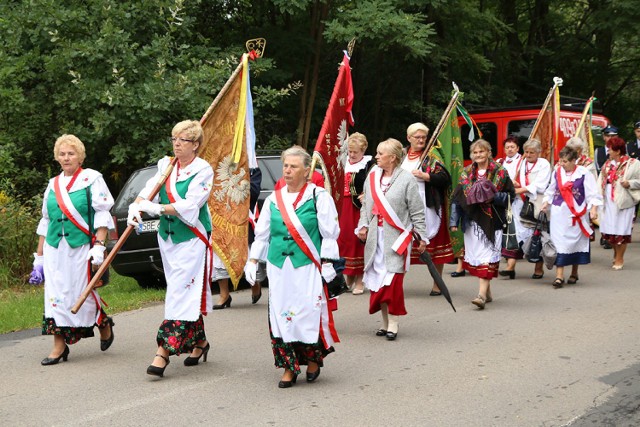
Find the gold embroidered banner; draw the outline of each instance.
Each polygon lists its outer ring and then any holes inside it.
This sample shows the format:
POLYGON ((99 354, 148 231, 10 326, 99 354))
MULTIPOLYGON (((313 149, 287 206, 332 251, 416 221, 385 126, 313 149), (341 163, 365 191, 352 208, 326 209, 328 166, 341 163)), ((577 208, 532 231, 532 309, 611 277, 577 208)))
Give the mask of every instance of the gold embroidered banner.
POLYGON ((212 245, 215 252, 225 265, 234 287, 237 288, 248 254, 248 219, 250 196, 250 174, 247 154, 245 122, 238 114, 246 114, 246 92, 249 88, 242 89, 243 85, 248 85, 247 81, 242 79, 242 75, 250 71, 245 57, 222 89, 201 121, 204 132, 204 148, 200 156, 212 165, 214 172, 214 184, 208 203, 212 217, 212 245), (234 149, 234 141, 241 144, 234 149), (241 94, 245 94, 245 99, 241 99, 241 94), (239 160, 234 163, 234 157, 239 160))

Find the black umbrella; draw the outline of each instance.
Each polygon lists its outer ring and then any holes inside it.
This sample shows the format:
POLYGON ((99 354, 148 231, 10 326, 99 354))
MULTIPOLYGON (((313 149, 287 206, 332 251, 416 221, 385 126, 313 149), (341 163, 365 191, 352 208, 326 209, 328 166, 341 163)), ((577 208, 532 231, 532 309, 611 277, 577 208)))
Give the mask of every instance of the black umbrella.
POLYGON ((432 260, 430 254, 425 250, 420 256, 420 258, 428 267, 429 272, 440 290, 442 294, 449 303, 454 311, 457 312, 454 306, 448 289, 432 260))

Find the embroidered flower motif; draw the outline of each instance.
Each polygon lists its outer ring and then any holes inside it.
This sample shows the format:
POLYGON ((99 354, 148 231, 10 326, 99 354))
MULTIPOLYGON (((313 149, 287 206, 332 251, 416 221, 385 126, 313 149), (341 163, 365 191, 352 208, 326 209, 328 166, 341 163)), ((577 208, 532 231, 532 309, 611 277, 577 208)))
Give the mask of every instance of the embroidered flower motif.
POLYGON ((190 282, 185 285, 185 286, 186 289, 190 289, 193 284, 194 286, 195 280, 195 278, 192 278, 190 282))
POLYGON ((52 307, 57 307, 58 305, 63 303, 63 300, 59 298, 55 297, 51 297, 49 300, 51 304, 52 307))
POLYGON ((283 311, 285 312, 281 313, 281 317, 283 317, 287 323, 291 323, 293 319, 296 315, 294 312, 290 311, 283 311))

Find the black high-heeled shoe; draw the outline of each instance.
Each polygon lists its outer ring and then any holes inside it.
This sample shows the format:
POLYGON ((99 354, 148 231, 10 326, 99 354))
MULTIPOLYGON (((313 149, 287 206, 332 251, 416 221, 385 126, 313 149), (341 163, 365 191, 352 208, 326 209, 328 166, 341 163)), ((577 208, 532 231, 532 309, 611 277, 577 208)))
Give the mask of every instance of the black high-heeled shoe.
POLYGON ((107 317, 107 322, 106 322, 110 327, 111 334, 109 338, 106 340, 100 340, 100 347, 101 351, 106 351, 110 347, 114 340, 114 333, 113 329, 114 323, 112 318, 111 317, 107 317))
POLYGON ((164 356, 160 354, 156 354, 155 357, 160 357, 166 361, 166 363, 164 367, 158 367, 153 365, 149 365, 147 369, 147 374, 160 377, 163 377, 164 372, 166 368, 170 362, 169 358, 164 356))
POLYGON ((213 306, 213 310, 217 310, 226 308, 231 306, 232 298, 230 294, 224 303, 220 304, 217 304, 213 306))
POLYGON ((260 293, 257 295, 252 295, 252 304, 256 304, 260 299, 262 295, 262 294, 261 290, 260 293))
POLYGON ((207 345, 204 347, 200 346, 196 346, 194 347, 202 350, 201 354, 197 357, 193 357, 191 356, 187 357, 184 361, 184 365, 187 366, 193 366, 198 365, 199 361, 202 356, 204 362, 208 361, 207 360, 208 352, 210 349, 210 343, 207 342, 207 345))
POLYGON ((297 381, 297 374, 294 374, 292 380, 288 381, 280 380, 278 384, 278 387, 281 388, 289 388, 293 386, 297 381))
POLYGON ((504 277, 508 277, 512 280, 515 279, 515 270, 501 270, 503 271, 499 271, 499 275, 504 277))
POLYGON ((455 271, 450 274, 452 278, 460 277, 464 277, 466 275, 466 271, 464 270, 459 272, 457 271, 455 271))
POLYGON ((45 366, 58 364, 59 363, 61 359, 66 362, 68 360, 68 356, 70 352, 69 348, 65 343, 65 348, 61 355, 55 358, 52 358, 48 357, 44 359, 41 361, 41 365, 45 366))
POLYGON ((306 374, 306 378, 307 382, 312 382, 316 380, 319 376, 321 370, 319 365, 318 368, 315 372, 308 373, 310 372, 307 372, 306 374))

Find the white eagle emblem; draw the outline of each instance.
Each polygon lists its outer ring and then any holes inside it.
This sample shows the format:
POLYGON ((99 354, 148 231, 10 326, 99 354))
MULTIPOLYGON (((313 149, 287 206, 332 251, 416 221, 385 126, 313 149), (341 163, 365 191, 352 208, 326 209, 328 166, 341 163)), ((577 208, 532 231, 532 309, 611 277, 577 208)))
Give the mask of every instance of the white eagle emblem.
POLYGON ((230 154, 220 162, 217 168, 214 187, 221 187, 213 193, 214 198, 219 202, 226 201, 226 209, 231 210, 230 202, 237 205, 245 200, 250 195, 250 182, 245 178, 246 173, 244 168, 238 169, 238 164, 232 162, 230 154))
POLYGON ((348 145, 347 140, 348 138, 347 121, 343 119, 340 124, 338 130, 337 139, 339 143, 339 152, 337 156, 337 167, 341 169, 344 168, 348 155, 348 145))

